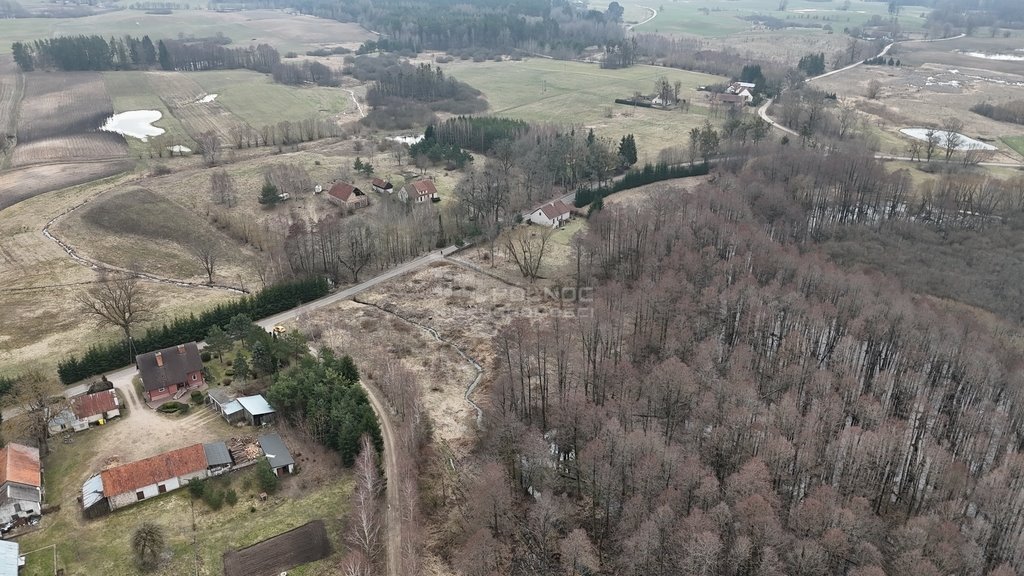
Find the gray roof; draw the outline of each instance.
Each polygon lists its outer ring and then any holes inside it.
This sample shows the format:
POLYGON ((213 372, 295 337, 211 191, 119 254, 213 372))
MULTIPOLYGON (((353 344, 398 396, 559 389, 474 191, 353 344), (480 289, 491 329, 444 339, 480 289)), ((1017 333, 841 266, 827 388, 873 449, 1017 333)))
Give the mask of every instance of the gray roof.
POLYGON ((259 436, 258 441, 272 468, 279 468, 294 464, 294 461, 280 436, 275 433, 259 436))
POLYGON ((202 369, 201 356, 195 341, 136 356, 136 360, 145 390, 152 391, 178 384, 184 384, 189 373, 198 371, 202 369), (157 365, 157 354, 161 354, 162 366, 157 365))
POLYGON ((229 450, 224 442, 217 442, 204 444, 204 451, 206 456, 208 467, 224 466, 233 464, 229 450))
POLYGON ((232 400, 220 407, 225 415, 230 415, 242 410, 241 404, 236 400, 232 400))
POLYGON ((274 413, 275 411, 262 395, 255 395, 237 398, 238 403, 251 415, 260 415, 274 413))
POLYGON ((222 388, 209 388, 209 396, 216 404, 221 405, 227 404, 233 400, 233 397, 229 390, 222 388))
POLYGON ((21 485, 12 483, 7 486, 6 494, 0 500, 6 501, 10 500, 32 502, 38 503, 42 500, 39 487, 21 485))
POLYGON ((82 496, 83 508, 87 509, 99 502, 103 499, 103 484, 101 476, 98 474, 85 481, 82 488, 82 496))
POLYGON ((0 576, 18 576, 19 550, 19 546, 17 542, 5 540, 0 540, 0 576))

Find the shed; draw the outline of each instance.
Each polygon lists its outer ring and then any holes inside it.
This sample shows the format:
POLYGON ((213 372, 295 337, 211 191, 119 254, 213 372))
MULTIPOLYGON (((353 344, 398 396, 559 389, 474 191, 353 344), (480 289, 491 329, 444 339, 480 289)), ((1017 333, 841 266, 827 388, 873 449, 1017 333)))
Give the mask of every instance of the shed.
POLYGON ((19 543, 7 540, 0 540, 0 576, 18 576, 20 563, 19 543))
POLYGON ((275 411, 262 395, 239 397, 237 401, 244 413, 244 417, 251 425, 256 426, 264 425, 272 423, 274 417, 275 411))
POLYGON ((294 468, 295 462, 280 436, 275 433, 262 435, 257 439, 275 475, 288 474, 294 473, 294 468))
POLYGON ((213 474, 218 474, 229 470, 234 463, 229 450, 225 442, 205 443, 203 446, 206 457, 208 470, 213 474))
POLYGON ((242 407, 228 391, 220 388, 211 388, 207 397, 207 402, 211 408, 218 412, 229 424, 240 421, 243 417, 242 407))
POLYGON ((103 514, 109 511, 103 491, 103 481, 101 475, 97 474, 89 478, 83 483, 81 495, 81 502, 83 509, 83 514, 88 518, 93 518, 103 514))

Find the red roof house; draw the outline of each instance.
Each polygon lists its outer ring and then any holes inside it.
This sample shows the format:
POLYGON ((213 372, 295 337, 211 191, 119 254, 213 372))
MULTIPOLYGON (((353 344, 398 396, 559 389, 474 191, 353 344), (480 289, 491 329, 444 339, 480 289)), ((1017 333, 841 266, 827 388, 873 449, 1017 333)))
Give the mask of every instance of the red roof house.
POLYGON ((38 449, 14 443, 12 443, 0 449, 0 522, 23 518, 40 513, 42 496, 42 482, 41 463, 38 449))
POLYGON ((328 192, 328 199, 333 203, 340 206, 355 208, 368 205, 369 201, 368 197, 358 188, 351 184, 344 182, 337 182, 332 186, 328 192))
POLYGON ((569 220, 571 216, 571 208, 560 199, 535 209, 529 216, 528 220, 535 224, 556 227, 560 226, 565 222, 569 220))
POLYGON ((436 202, 440 200, 437 190, 433 181, 425 179, 421 179, 408 183, 399 190, 399 199, 404 202, 420 203, 429 200, 436 202))

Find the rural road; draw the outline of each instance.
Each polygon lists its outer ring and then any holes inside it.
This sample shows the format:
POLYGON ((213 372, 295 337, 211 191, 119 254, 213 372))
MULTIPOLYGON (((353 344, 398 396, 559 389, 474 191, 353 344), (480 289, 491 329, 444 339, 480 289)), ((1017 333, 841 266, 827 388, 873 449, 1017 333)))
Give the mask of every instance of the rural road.
POLYGON ((341 89, 346 92, 350 95, 353 102, 354 102, 361 117, 365 117, 366 115, 364 111, 353 90, 347 89, 341 89))
POLYGON ((651 15, 646 19, 635 24, 630 25, 625 28, 631 32, 635 27, 648 23, 658 16, 658 11, 653 8, 645 6, 639 6, 642 8, 651 12, 651 15))

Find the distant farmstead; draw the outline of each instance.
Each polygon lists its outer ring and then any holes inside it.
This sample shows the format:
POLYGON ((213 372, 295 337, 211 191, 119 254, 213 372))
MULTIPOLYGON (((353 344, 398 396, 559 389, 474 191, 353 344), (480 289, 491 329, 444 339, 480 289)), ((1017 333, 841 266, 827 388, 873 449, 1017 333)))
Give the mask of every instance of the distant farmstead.
POLYGON ((182 390, 203 386, 205 382, 202 372, 202 361, 198 347, 194 341, 184 344, 136 356, 136 364, 139 370, 144 389, 144 395, 147 401, 155 401, 170 397, 182 390))

